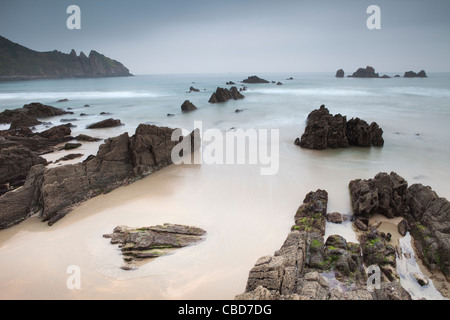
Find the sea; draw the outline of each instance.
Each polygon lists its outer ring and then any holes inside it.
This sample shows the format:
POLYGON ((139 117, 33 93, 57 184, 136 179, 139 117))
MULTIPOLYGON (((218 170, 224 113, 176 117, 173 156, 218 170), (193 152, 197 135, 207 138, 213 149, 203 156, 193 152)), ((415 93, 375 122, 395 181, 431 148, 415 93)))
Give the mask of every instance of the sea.
MULTIPOLYGON (((43 124, 32 128, 37 132, 68 122, 73 123, 72 135, 85 134, 104 139, 127 132, 132 135, 140 123, 191 130, 201 125, 203 132, 228 132, 240 129, 260 132, 277 132, 271 151, 278 170, 269 176, 261 174, 264 163, 202 163, 173 165, 130 185, 90 200, 82 204, 54 226, 49 227, 35 216, 12 228, 0 231, 0 299, 233 299, 235 295, 244 292, 249 271, 260 257, 272 254, 281 247, 294 223, 294 214, 308 192, 323 189, 329 193, 328 211, 352 214, 348 184, 351 180, 372 178, 379 172, 395 172, 407 180, 410 185, 418 183, 430 186, 441 197, 450 198, 450 129, 450 73, 429 73, 427 78, 398 78, 381 79, 335 78, 333 73, 258 73, 259 77, 269 80, 268 84, 246 84, 245 99, 218 104, 208 103, 213 91, 231 81, 239 88, 243 87, 242 80, 254 74, 224 73, 220 74, 140 75, 123 78, 74 79, 0 82, 0 111, 19 108, 31 102, 38 102, 74 112, 67 115, 42 120, 43 124), (102 236, 121 224, 136 227, 149 226, 163 223, 188 224, 203 228, 208 232, 203 242, 150 262, 133 271, 122 270, 120 251, 102 236), (304 131, 308 114, 324 104, 331 113, 378 123, 384 132, 385 145, 380 148, 353 148, 319 151, 302 149, 293 143, 304 131), (106 129, 87 129, 88 125, 107 118, 120 119, 124 126, 106 129), (68 285, 73 279, 70 270, 80 270, 80 288, 68 285), (180 110, 185 100, 191 101, 199 110, 187 113, 180 110), (197 88, 200 92, 189 92, 191 87, 197 88)), ((415 299, 444 299, 433 284, 421 288, 413 279, 412 272, 422 272, 412 254, 411 262, 398 262, 401 281, 415 299)), ((326 235, 339 234, 353 242, 359 241, 349 221, 341 225, 327 224, 326 235)), ((84 143, 79 150, 84 156, 67 164, 80 161, 97 152, 100 143, 84 143)), ((65 152, 43 155, 51 162, 63 156, 65 152)), ((402 247, 411 251, 411 238, 401 240, 402 247)), ((0 130, 8 129, 9 125, 0 125, 0 130)))

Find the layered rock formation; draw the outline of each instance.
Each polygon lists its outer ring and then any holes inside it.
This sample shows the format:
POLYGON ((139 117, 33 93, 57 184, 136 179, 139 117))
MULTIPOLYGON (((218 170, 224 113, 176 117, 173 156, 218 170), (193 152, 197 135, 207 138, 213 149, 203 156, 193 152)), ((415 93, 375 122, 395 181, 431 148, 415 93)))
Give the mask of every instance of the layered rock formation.
POLYGON ((229 89, 223 88, 217 88, 216 92, 212 94, 211 99, 210 97, 209 103, 221 103, 226 102, 230 100, 238 100, 243 99, 246 97, 241 94, 237 88, 237 87, 234 86, 229 89))
POLYGON ((106 119, 96 123, 92 124, 87 127, 87 129, 98 129, 116 127, 121 126, 123 125, 119 119, 115 119, 109 118, 111 119, 106 119))
MULTIPOLYGON (((140 125, 132 137, 125 133, 117 137, 108 139, 100 147, 96 156, 89 157, 82 163, 47 169, 42 165, 37 165, 31 168, 23 188, 8 193, 0 197, 0 228, 5 228, 18 223, 36 213, 45 221, 52 225, 71 211, 74 206, 96 195, 110 191, 122 185, 130 183, 155 171, 172 164, 171 154, 173 147, 180 142, 171 140, 174 129, 164 128, 148 125, 140 125)), ((200 144, 194 142, 200 139, 198 129, 190 135, 191 141, 191 151, 200 144)))
POLYGON ((119 62, 111 59, 95 51, 91 51, 88 58, 82 51, 78 57, 73 49, 69 55, 58 51, 46 52, 37 52, 12 42, 5 38, 0 37, 0 80, 17 80, 40 79, 66 78, 79 77, 112 77, 131 76, 129 70, 119 62))
POLYGON ((400 286, 399 282, 395 280, 391 282, 386 280, 381 283, 379 288, 369 290, 367 284, 367 276, 364 269, 364 261, 368 259, 359 244, 349 243, 341 236, 333 235, 324 242, 325 225, 324 221, 326 216, 328 196, 327 192, 321 189, 308 194, 296 214, 295 219, 295 224, 282 247, 274 255, 260 258, 250 272, 245 292, 235 298, 239 300, 389 300, 406 300, 412 297, 400 286))
POLYGON ((339 114, 332 116, 329 111, 323 104, 320 109, 312 111, 309 115, 307 121, 307 125, 304 133, 301 138, 296 139, 295 144, 303 148, 321 150, 329 148, 346 148, 350 146, 368 147, 373 146, 384 146, 383 130, 374 122, 370 125, 366 122, 358 118, 352 119, 348 121, 346 117, 339 114))
POLYGON ((181 248, 192 245, 201 241, 207 232, 197 227, 169 224, 134 229, 124 226, 119 226, 114 229, 113 233, 104 235, 105 238, 111 238, 111 244, 118 245, 121 250, 125 264, 121 269, 130 270, 136 268, 135 263, 142 260, 152 259, 172 253, 172 250, 181 248))
POLYGON ((351 181, 349 185, 350 189, 352 205, 355 216, 360 217, 370 217, 376 214, 381 214, 389 218, 398 217, 404 217, 407 223, 402 223, 401 228, 409 229, 415 241, 415 245, 424 264, 432 271, 440 270, 449 280, 450 276, 450 203, 445 198, 441 198, 429 187, 419 184, 415 184, 409 187, 407 181, 393 172, 389 174, 381 172, 372 179, 351 181))

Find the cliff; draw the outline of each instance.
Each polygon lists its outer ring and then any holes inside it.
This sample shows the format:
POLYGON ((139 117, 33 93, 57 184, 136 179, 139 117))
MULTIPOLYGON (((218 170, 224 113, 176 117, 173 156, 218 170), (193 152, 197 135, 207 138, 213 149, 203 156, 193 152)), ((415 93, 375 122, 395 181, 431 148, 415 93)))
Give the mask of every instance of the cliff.
POLYGON ((0 36, 0 80, 21 80, 44 79, 73 78, 112 77, 132 76, 127 68, 119 62, 111 59, 95 51, 91 51, 88 57, 82 51, 78 57, 74 49, 70 54, 63 53, 56 50, 49 52, 38 52, 12 42, 5 38, 0 36))

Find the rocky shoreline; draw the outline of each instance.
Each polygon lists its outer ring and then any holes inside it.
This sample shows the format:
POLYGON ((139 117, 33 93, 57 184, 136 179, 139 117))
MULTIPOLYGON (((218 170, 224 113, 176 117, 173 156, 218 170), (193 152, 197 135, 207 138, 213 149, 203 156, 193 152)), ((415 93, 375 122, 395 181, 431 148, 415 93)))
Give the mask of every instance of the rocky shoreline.
MULTIPOLYGON (((266 256, 259 259, 250 271, 245 292, 235 297, 236 300, 410 300, 411 296, 401 285, 396 268, 396 258, 402 259, 403 254, 396 244, 391 243, 391 235, 377 230, 380 224, 366 225, 365 230, 360 232, 359 243, 350 243, 337 234, 324 239, 327 214, 328 193, 322 189, 309 193, 295 215, 295 224, 282 247, 272 256, 266 256), (381 273, 379 288, 372 286, 372 274, 367 270, 372 266, 378 267, 381 273)), ((388 218, 403 217, 415 240, 414 244, 421 258, 431 273, 442 272, 448 281, 449 252, 450 238, 448 224, 450 220, 450 204, 446 199, 440 198, 428 187, 417 184, 408 187, 407 182, 395 173, 380 173, 374 179, 364 180, 355 180, 350 182, 350 190, 355 219, 353 225, 363 217, 371 216, 376 213, 384 215, 388 218)), ((428 281, 420 275, 415 275, 417 282, 421 285, 427 285, 428 281)), ((340 214, 332 213, 335 219, 340 214)), ((399 231, 404 223, 399 223, 399 231)))
MULTIPOLYGON (((69 124, 53 127, 41 133, 32 133, 28 127, 21 126, 17 129, 1 132, 0 147, 0 161, 2 168, 0 175, 1 192, 0 201, 0 229, 5 229, 20 222, 37 213, 41 219, 51 225, 58 221, 71 211, 76 205, 99 194, 106 193, 120 186, 131 183, 171 164, 171 154, 173 147, 183 140, 177 141, 170 140, 175 129, 142 124, 138 127, 134 135, 130 137, 127 133, 106 140, 100 147, 96 156, 91 155, 85 161, 71 165, 65 165, 53 168, 47 168, 47 161, 38 155, 47 152, 51 152, 62 142, 73 140, 69 124)), ((199 144, 194 142, 200 138, 197 130, 190 133, 191 153, 199 144)), ((38 104, 38 109, 55 111, 60 109, 38 104)), ((120 125, 120 120, 106 120, 107 124, 120 125)), ((96 139, 83 135, 80 139, 91 141, 96 139)), ((2 115, 11 113, 7 110, 2 115)), ((106 125, 102 122, 99 127, 106 125)), ((27 110, 35 110, 28 108, 23 108, 27 110)), ((40 118, 40 113, 35 115, 40 118)))

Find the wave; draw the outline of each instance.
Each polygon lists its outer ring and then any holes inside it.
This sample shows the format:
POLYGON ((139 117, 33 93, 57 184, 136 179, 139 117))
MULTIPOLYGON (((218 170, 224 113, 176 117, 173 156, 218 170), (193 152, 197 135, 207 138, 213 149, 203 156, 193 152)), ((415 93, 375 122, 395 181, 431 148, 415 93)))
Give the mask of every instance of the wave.
POLYGON ((108 99, 118 99, 141 98, 155 98, 167 96, 166 94, 142 91, 113 91, 109 92, 97 91, 85 91, 83 92, 22 92, 4 93, 0 93, 0 101, 13 100, 24 100, 28 101, 37 100, 53 100, 57 101, 61 99, 78 100, 108 99))
POLYGON ((290 89, 274 88, 269 89, 254 89, 248 90, 255 93, 275 95, 282 95, 305 96, 370 96, 377 95, 376 93, 364 90, 352 89, 346 89, 324 88, 318 88, 296 89, 290 89))
POLYGON ((401 87, 397 88, 393 88, 387 89, 387 93, 397 95, 414 96, 418 96, 438 98, 450 98, 450 90, 446 89, 434 88, 428 88, 408 87, 401 87))

